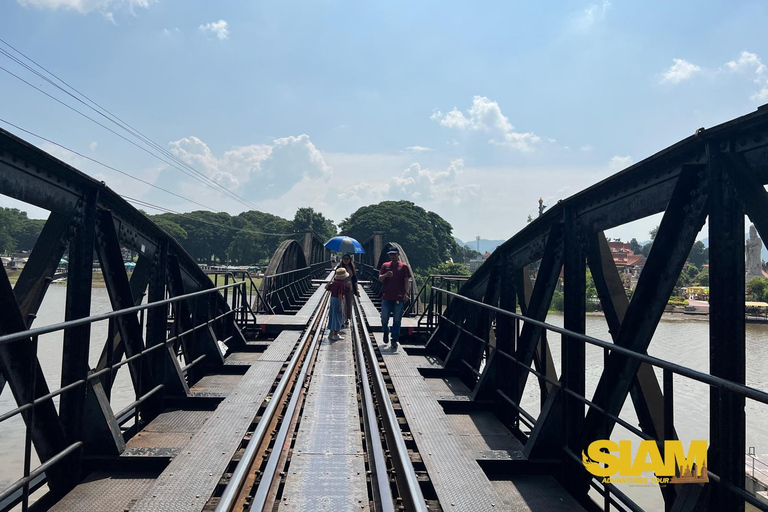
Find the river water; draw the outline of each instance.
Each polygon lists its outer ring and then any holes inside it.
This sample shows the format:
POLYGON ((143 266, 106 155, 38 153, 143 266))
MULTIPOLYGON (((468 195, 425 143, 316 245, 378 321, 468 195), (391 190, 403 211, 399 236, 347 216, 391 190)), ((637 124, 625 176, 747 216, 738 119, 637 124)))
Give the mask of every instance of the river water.
MULTIPOLYGON (((649 349, 650 355, 707 373, 709 368, 708 321, 679 316, 661 319, 649 349)), ((676 375, 674 383, 675 428, 686 449, 690 440, 709 439, 709 390, 707 386, 676 375)), ((0 425, 0 490, 22 476, 24 426, 20 415, 0 425)), ((748 385, 768 392, 768 324, 747 324, 746 381, 748 385)), ((59 388, 62 344, 62 333, 51 333, 40 338, 39 358, 50 390, 59 388)), ((747 399, 747 446, 755 446, 757 454, 768 454, 768 406, 747 399)), ((65 286, 54 285, 49 288, 34 326, 41 326, 64 321, 65 286)), ((622 484, 621 489, 647 510, 663 510, 659 487, 633 487, 622 484)), ((586 395, 591 397, 596 387, 602 370, 603 349, 587 345, 586 395)), ((112 396, 113 410, 118 411, 135 399, 127 368, 118 372, 112 396)), ((106 339, 108 326, 107 321, 92 325, 91 336, 90 363, 93 368, 97 363, 106 339)), ((588 315, 586 323, 587 334, 607 341, 611 340, 604 317, 588 315)), ((104 313, 111 310, 106 289, 97 288, 92 291, 92 314, 104 313)), ((529 382, 522 405, 534 416, 538 415, 539 392, 535 382, 529 382)), ((15 402, 7 385, 0 396, 0 414, 15 408, 15 402)), ((558 372, 560 367, 560 349, 559 334, 549 333, 549 343, 558 372)), ((620 416, 631 424, 638 425, 630 399, 628 399, 620 416)), ((628 439, 638 441, 635 436, 617 425, 612 436, 613 440, 628 439)), ((547 322, 562 327, 562 315, 549 315, 547 322)), ((661 383, 661 373, 657 370, 657 377, 661 383)))

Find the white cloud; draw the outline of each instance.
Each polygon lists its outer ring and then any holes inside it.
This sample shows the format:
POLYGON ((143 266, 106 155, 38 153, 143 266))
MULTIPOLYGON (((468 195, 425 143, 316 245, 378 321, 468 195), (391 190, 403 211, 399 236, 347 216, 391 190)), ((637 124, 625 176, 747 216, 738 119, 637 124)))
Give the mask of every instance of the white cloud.
POLYGON ((578 149, 583 152, 589 152, 593 150, 593 148, 591 145, 587 144, 582 146, 578 149))
POLYGON ((228 25, 227 21, 220 19, 219 21, 213 22, 208 23, 204 25, 200 25, 199 28, 203 33, 210 33, 215 35, 219 40, 223 40, 227 39, 229 34, 228 25))
POLYGON ((165 28, 163 30, 163 34, 166 36, 170 37, 172 36, 180 33, 180 29, 177 27, 175 27, 171 29, 165 28))
POLYGON ((22 6, 30 6, 41 9, 57 9, 74 10, 79 12, 85 14, 95 11, 102 12, 106 19, 114 23, 114 18, 113 9, 127 9, 130 13, 135 13, 135 8, 147 8, 156 0, 17 0, 22 6))
POLYGON ((701 67, 682 59, 673 58, 673 65, 668 70, 664 72, 660 83, 669 83, 676 84, 689 79, 696 73, 701 72, 701 67))
MULTIPOLYGON (((275 139, 272 144, 258 144, 235 147, 224 152, 223 156, 216 156, 207 144, 195 136, 190 136, 170 143, 172 153, 216 182, 246 198, 251 198, 266 194, 276 198, 280 197, 303 179, 319 179, 324 182, 330 179, 331 171, 323 156, 310 140, 309 135, 301 135, 275 139)), ((169 169, 163 172, 165 180, 178 181, 179 176, 176 170, 169 169)))
POLYGON ((91 151, 95 151, 98 145, 99 144, 95 141, 92 141, 89 145, 89 147, 91 151))
POLYGON ((633 157, 626 155, 628 156, 613 156, 610 161, 608 166, 611 171, 618 171, 628 167, 633 163, 633 157))
POLYGON ((419 146, 414 146, 405 148, 408 151, 414 152, 415 153, 432 151, 432 149, 427 147, 419 146))
POLYGON ((590 31, 594 26, 603 21, 612 5, 609 0, 604 0, 599 4, 595 3, 589 4, 586 8, 570 17, 570 29, 575 32, 580 32, 585 33, 590 31))
POLYGON ((757 54, 745 51, 742 51, 738 59, 725 64, 726 69, 732 72, 750 72, 754 73, 753 82, 757 84, 761 89, 757 92, 749 98, 756 101, 763 101, 768 100, 768 68, 762 62, 757 54))
POLYGON ((492 144, 503 145, 522 151, 534 150, 533 146, 541 141, 540 137, 532 133, 515 132, 514 127, 502 112, 497 102, 483 96, 477 95, 473 97, 473 102, 466 115, 455 107, 445 115, 437 108, 429 118, 448 128, 462 130, 487 132, 495 136, 487 142, 492 144))

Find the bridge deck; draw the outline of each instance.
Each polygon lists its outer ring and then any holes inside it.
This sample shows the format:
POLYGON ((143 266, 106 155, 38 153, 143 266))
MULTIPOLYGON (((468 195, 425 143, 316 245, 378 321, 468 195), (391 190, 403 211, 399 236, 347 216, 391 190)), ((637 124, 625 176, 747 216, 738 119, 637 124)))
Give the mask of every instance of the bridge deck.
POLYGON ((446 413, 440 401, 467 401, 470 390, 456 377, 441 377, 425 378, 419 368, 425 367, 431 370, 439 366, 435 360, 419 356, 409 356, 403 347, 382 346, 383 334, 375 334, 380 350, 414 438, 443 508, 455 507, 455 510, 571 511, 583 509, 554 478, 544 475, 505 476, 503 480, 491 481, 477 461, 484 460, 523 460, 523 445, 489 411, 474 411, 464 414, 446 413))
POLYGON ((366 470, 361 436, 357 397, 356 375, 351 339, 347 338, 339 341, 329 341, 326 337, 321 343, 288 472, 283 493, 284 498, 279 507, 280 511, 351 510, 368 511, 369 507, 366 470))
MULTIPOLYGON (((129 440, 114 470, 97 470, 51 509, 55 510, 155 512, 164 511, 201 512, 222 481, 222 475, 232 470, 232 462, 278 374, 299 339, 300 331, 286 328, 273 342, 248 342, 267 350, 234 353, 227 356, 226 364, 247 367, 242 375, 228 373, 203 376, 190 390, 193 397, 218 398, 222 401, 213 410, 192 410, 179 407, 167 409, 129 440)), ((472 408, 459 414, 452 408, 445 409, 446 402, 469 402, 470 391, 455 375, 439 375, 442 364, 435 356, 409 355, 405 348, 382 345, 382 333, 376 332, 375 337, 418 452, 416 459, 422 460, 442 510, 537 511, 583 510, 552 476, 536 474, 485 474, 483 461, 524 461, 522 444, 491 412, 472 408)), ((278 510, 368 510, 372 507, 357 392, 357 378, 350 332, 343 341, 321 341, 294 442, 286 454, 289 460, 278 510)), ((365 294, 361 299, 369 324, 380 329, 379 313, 365 294)), ((320 286, 309 300, 317 306, 323 290, 320 286)))

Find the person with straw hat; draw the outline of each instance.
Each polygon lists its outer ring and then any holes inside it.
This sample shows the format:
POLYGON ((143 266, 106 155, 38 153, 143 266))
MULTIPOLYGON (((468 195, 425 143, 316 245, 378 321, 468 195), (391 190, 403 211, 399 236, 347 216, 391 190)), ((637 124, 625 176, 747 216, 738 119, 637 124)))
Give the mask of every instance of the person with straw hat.
POLYGON ((333 280, 326 285, 326 289, 331 293, 329 319, 328 327, 330 331, 329 340, 334 341, 344 339, 338 334, 342 327, 343 318, 342 313, 342 305, 346 294, 351 292, 351 285, 346 281, 349 277, 347 270, 340 266, 335 272, 333 280))

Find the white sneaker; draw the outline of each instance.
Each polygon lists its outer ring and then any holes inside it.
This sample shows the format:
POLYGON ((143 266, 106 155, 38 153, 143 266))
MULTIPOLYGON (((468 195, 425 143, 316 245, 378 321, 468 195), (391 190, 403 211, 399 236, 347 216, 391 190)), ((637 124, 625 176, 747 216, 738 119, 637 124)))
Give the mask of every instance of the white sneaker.
POLYGON ((340 335, 336 335, 335 341, 336 340, 344 340, 345 338, 345 337, 340 335))

